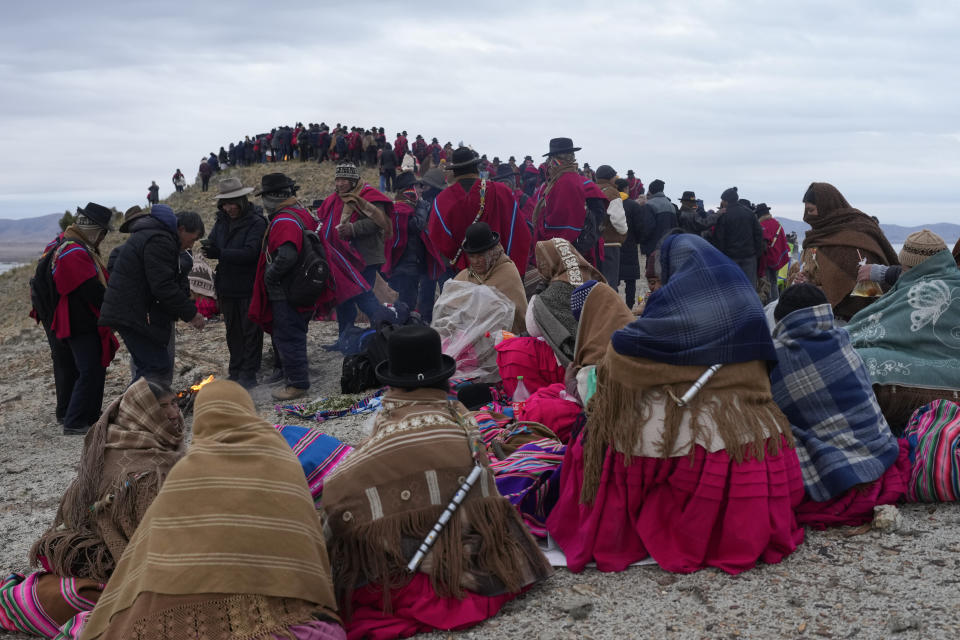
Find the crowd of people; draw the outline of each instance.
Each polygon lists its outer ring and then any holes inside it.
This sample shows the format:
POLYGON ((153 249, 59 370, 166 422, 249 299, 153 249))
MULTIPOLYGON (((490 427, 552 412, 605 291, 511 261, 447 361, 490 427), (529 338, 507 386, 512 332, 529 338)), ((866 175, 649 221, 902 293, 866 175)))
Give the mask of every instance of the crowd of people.
MULTIPOLYGON (((790 241, 765 204, 754 205, 731 186, 712 212, 689 190, 673 205, 661 180, 633 184, 608 165, 580 169, 572 139, 554 138, 530 195, 510 164, 492 168, 468 146, 452 149, 435 168, 400 160, 390 196, 362 180, 356 161, 366 161, 362 142, 338 155, 333 194, 306 207, 296 182, 282 172, 266 173, 256 189, 228 176, 218 182, 216 223, 201 247, 215 265, 215 290, 226 325, 230 379, 205 386, 196 396, 192 444, 183 451, 183 422, 170 390, 175 354, 173 322, 205 323, 189 293, 190 249, 206 232, 198 214, 161 205, 127 211, 120 229, 131 236, 104 264, 97 247, 111 229, 111 211, 93 202, 78 211, 76 222, 48 246, 37 268, 34 311, 49 337, 65 433, 87 433, 79 471, 50 527, 28 553, 36 573, 13 575, 0 585, 0 627, 52 638, 199 637, 275 638, 389 638, 476 625, 553 573, 541 544, 554 540, 571 570, 619 571, 650 557, 665 571, 687 573, 714 566, 733 575, 789 556, 804 541, 804 529, 864 524, 879 506, 906 501, 957 501, 960 463, 952 453, 960 443, 960 250, 928 230, 917 232, 896 253, 875 219, 850 205, 835 186, 815 181, 797 198, 809 226, 800 257, 791 261, 790 241), (336 316, 340 337, 330 348, 350 351, 361 311, 376 334, 388 335, 384 356, 371 364, 384 393, 367 437, 354 449, 311 427, 294 436, 259 419, 247 389, 268 382, 281 403, 305 397, 311 385, 306 339, 311 320, 336 316), (132 356, 131 386, 101 414, 103 378, 118 346, 116 331, 132 356), (264 332, 271 336, 275 371, 258 380, 264 332)), ((310 127, 281 136, 280 157, 312 153, 298 141, 310 127)))

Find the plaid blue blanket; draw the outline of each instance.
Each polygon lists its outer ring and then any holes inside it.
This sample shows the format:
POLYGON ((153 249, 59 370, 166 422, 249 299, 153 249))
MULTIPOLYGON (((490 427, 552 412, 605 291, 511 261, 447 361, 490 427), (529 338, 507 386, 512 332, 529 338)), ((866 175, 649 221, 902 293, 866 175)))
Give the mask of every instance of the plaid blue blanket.
POLYGON ((796 440, 806 491, 812 500, 820 502, 830 500, 858 484, 871 482, 879 478, 898 458, 898 445, 877 403, 865 365, 851 344, 848 334, 834 326, 832 307, 828 304, 795 311, 784 317, 774 330, 773 337, 779 363, 771 371, 772 391, 776 402, 790 421, 796 440))

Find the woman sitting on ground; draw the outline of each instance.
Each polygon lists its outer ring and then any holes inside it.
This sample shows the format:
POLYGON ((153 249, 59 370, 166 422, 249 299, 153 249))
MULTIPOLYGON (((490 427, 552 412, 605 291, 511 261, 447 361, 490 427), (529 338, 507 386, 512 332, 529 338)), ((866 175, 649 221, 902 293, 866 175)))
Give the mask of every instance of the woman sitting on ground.
POLYGON ((855 315, 847 327, 853 345, 866 364, 880 406, 894 434, 901 434, 914 411, 938 398, 960 403, 960 370, 956 367, 960 356, 960 271, 941 237, 926 230, 909 235, 899 256, 904 271, 893 287, 870 307, 855 315))
POLYGON ((196 395, 192 442, 185 457, 174 467, 130 542, 82 633, 84 640, 144 638, 202 638, 206 640, 298 638, 339 639, 346 637, 338 621, 321 525, 300 465, 281 434, 258 416, 250 395, 237 383, 219 380, 202 388, 196 395))
POLYGON ((441 353, 440 336, 428 327, 405 326, 395 331, 388 344, 389 359, 377 367, 378 378, 390 387, 375 418, 372 435, 326 477, 322 502, 328 528, 328 543, 339 600, 344 610, 349 638, 395 638, 438 629, 464 629, 496 614, 502 606, 530 586, 548 577, 552 570, 512 505, 498 493, 475 422, 460 403, 447 400, 448 380, 456 368, 453 359, 441 353), (408 564, 459 490, 465 489, 467 494, 419 565, 409 570, 408 564), (467 478, 475 478, 475 485, 466 484, 467 478))
POLYGON ((77 476, 64 494, 52 526, 34 544, 29 554, 31 564, 43 569, 28 576, 14 573, 0 585, 0 628, 51 638, 78 613, 92 609, 134 532, 174 464, 182 456, 183 422, 175 395, 169 388, 140 378, 109 406, 86 436, 77 476))
POLYGON ((796 510, 799 523, 821 529, 830 526, 863 524, 872 520, 874 506, 897 503, 906 493, 911 470, 909 444, 893 436, 876 400, 866 366, 851 344, 847 331, 836 328, 832 310, 822 290, 810 284, 798 284, 785 289, 775 310, 776 325, 773 336, 779 363, 770 371, 774 399, 789 420, 796 440, 806 494, 804 501, 796 510))
POLYGON ((803 197, 805 208, 803 219, 812 227, 804 239, 800 273, 794 277, 793 283, 808 282, 823 289, 836 317, 845 321, 872 302, 873 298, 850 296, 857 282, 859 264, 864 260, 869 264, 894 265, 898 263, 896 254, 877 222, 861 211, 850 206, 842 194, 832 184, 815 182, 811 184, 803 197))
POLYGON ((492 231, 487 223, 479 222, 471 225, 467 228, 462 248, 468 259, 468 267, 458 273, 454 280, 484 285, 496 289, 515 304, 513 326, 508 328, 516 334, 524 330, 524 320, 527 309, 527 301, 524 293, 523 282, 516 267, 501 245, 499 234, 492 231))
POLYGON ((802 477, 788 422, 772 400, 767 367, 776 357, 759 299, 742 270, 701 237, 682 233, 664 238, 657 263, 662 287, 650 296, 643 315, 615 333, 597 370, 597 391, 588 404, 587 424, 568 448, 563 464, 559 499, 547 521, 548 530, 567 556, 568 568, 578 572, 593 560, 601 571, 620 571, 649 555, 666 571, 686 573, 713 566, 735 574, 753 567, 758 560, 774 564, 790 554, 804 538, 792 510, 803 497, 802 477), (705 383, 705 373, 716 364, 721 366, 705 383))

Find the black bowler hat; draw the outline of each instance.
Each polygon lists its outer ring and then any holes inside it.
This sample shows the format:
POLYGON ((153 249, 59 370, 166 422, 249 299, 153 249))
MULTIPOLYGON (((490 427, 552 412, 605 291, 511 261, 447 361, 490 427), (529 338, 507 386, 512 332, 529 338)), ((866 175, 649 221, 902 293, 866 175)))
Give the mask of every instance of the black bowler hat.
POLYGON ((282 173, 271 173, 263 176, 261 180, 261 188, 252 195, 258 196, 275 192, 287 189, 293 189, 295 192, 297 188, 295 182, 282 173))
POLYGON ((379 380, 386 385, 405 388, 416 388, 434 385, 447 380, 453 375, 456 369, 456 363, 453 358, 442 353, 440 336, 434 329, 425 326, 407 325, 399 328, 391 334, 387 346, 388 356, 386 360, 378 364, 375 371, 379 380))
POLYGON ((110 224, 113 214, 111 210, 96 203, 90 202, 83 208, 78 208, 77 213, 84 216, 106 231, 114 231, 110 224))
POLYGON ((469 254, 481 253, 494 247, 499 243, 500 237, 498 233, 492 231, 488 224, 484 222, 477 222, 469 226, 465 233, 465 238, 462 246, 464 253, 469 254))
POLYGON ((393 186, 396 193, 412 188, 417 183, 417 179, 413 171, 405 171, 395 178, 393 186))
POLYGON ((459 147, 452 152, 451 157, 451 162, 445 166, 447 169, 454 169, 479 164, 479 158, 475 152, 468 147, 459 147))
POLYGON ((511 180, 515 179, 516 174, 512 167, 508 164, 502 164, 498 166, 496 175, 492 178, 496 181, 500 181, 511 180))
POLYGON ((681 201, 696 202, 697 199, 694 191, 684 191, 681 198, 681 201))
POLYGON ((581 150, 581 147, 574 147, 571 138, 551 138, 549 145, 549 152, 543 156, 545 157, 560 154, 575 152, 581 150))

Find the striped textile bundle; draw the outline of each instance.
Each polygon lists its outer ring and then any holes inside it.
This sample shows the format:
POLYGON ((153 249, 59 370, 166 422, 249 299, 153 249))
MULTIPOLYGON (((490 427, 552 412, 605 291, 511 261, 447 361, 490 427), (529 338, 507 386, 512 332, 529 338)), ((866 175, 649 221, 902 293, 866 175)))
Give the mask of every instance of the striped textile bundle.
POLYGON ((0 583, 0 629, 10 631, 20 631, 27 634, 51 638, 60 633, 62 620, 66 620, 69 626, 71 616, 92 610, 104 586, 88 579, 72 578, 59 578, 53 574, 38 572, 28 576, 18 573, 13 573, 0 583))
POLYGON ((946 502, 960 500, 960 405, 941 399, 920 408, 913 415, 904 433, 916 450, 916 458, 911 474, 908 492, 908 500, 916 502, 946 502))
POLYGON ((293 425, 274 425, 290 446, 302 467, 315 504, 319 507, 322 494, 323 484, 325 476, 337 466, 354 448, 315 428, 293 425))
POLYGON ((497 490, 517 508, 526 526, 536 537, 545 538, 547 534, 545 522, 551 508, 557 499, 559 484, 559 469, 564 457, 566 446, 554 439, 542 438, 523 445, 502 461, 491 458, 490 468, 494 474, 497 490))

